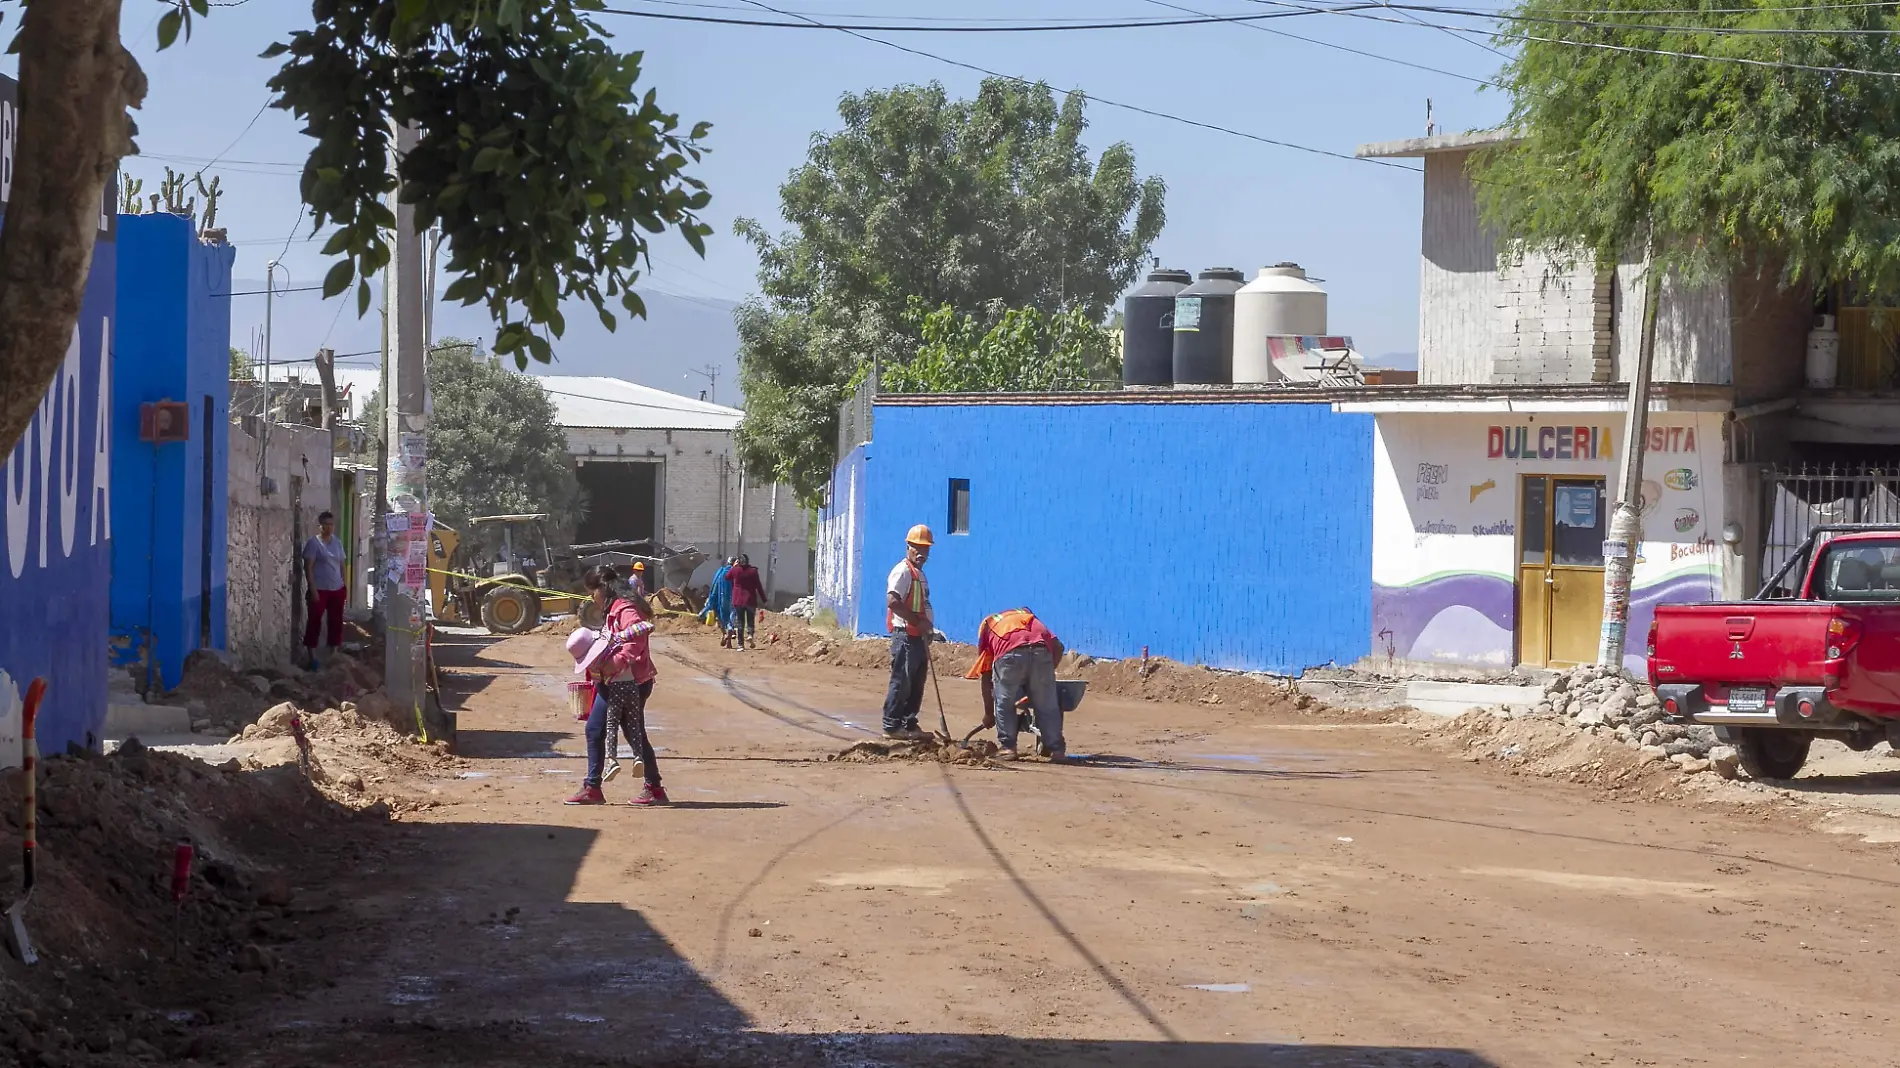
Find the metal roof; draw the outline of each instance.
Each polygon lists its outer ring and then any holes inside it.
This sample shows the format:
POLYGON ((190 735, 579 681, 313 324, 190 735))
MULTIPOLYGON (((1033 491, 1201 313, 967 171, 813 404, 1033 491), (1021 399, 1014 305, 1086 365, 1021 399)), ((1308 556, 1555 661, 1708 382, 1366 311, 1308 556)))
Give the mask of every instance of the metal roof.
POLYGON ((740 410, 609 377, 541 376, 538 380, 556 404, 559 424, 566 428, 700 430, 733 431, 744 415, 740 410))

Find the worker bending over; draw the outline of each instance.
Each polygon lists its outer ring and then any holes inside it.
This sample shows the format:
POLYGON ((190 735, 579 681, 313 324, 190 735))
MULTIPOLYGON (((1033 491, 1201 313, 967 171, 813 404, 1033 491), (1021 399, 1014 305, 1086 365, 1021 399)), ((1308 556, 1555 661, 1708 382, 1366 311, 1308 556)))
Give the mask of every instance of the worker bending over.
POLYGON ((1061 709, 1058 702, 1055 669, 1065 647, 1028 608, 1018 608, 987 616, 980 625, 975 663, 966 677, 980 679, 985 710, 983 727, 996 727, 1001 760, 1015 760, 1019 725, 1017 705, 1026 696, 1047 757, 1062 761, 1066 756, 1061 709))

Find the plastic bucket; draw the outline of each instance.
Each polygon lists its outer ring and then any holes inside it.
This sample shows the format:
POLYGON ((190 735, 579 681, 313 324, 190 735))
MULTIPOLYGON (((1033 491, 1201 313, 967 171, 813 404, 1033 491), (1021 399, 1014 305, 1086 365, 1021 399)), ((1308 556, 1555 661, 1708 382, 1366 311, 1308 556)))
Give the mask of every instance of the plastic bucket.
POLYGON ((567 687, 576 720, 584 721, 589 718, 595 698, 595 684, 590 681, 568 682, 567 687))

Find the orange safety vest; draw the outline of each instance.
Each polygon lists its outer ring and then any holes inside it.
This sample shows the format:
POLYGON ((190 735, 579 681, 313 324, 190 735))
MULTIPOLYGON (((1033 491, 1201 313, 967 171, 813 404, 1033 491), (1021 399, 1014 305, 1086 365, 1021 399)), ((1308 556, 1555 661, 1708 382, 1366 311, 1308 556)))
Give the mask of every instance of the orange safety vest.
MULTIPOLYGON (((906 605, 914 615, 922 615, 928 607, 927 581, 921 569, 907 562, 912 581, 906 605)), ((923 635, 923 630, 914 625, 900 619, 895 613, 887 609, 887 630, 895 631, 902 624, 907 633, 913 636, 923 635)))
POLYGON ((992 668, 994 659, 993 648, 1006 636, 1027 628, 1035 620, 1035 616, 1026 609, 1021 608, 994 614, 985 618, 979 628, 977 659, 965 678, 979 678, 992 668))

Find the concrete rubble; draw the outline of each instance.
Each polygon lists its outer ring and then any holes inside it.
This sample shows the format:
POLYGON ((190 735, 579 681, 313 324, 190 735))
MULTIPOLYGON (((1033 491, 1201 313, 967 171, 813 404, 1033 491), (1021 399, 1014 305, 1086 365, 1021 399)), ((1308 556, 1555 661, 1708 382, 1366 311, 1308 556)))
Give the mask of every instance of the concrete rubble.
POLYGON ((1654 689, 1616 669, 1586 664, 1558 674, 1542 685, 1542 699, 1535 705, 1502 705, 1478 710, 1498 720, 1525 718, 1556 722, 1587 736, 1635 748, 1644 762, 1670 762, 1688 774, 1713 771, 1729 779, 1741 775, 1735 749, 1719 742, 1712 727, 1667 722, 1654 689))

